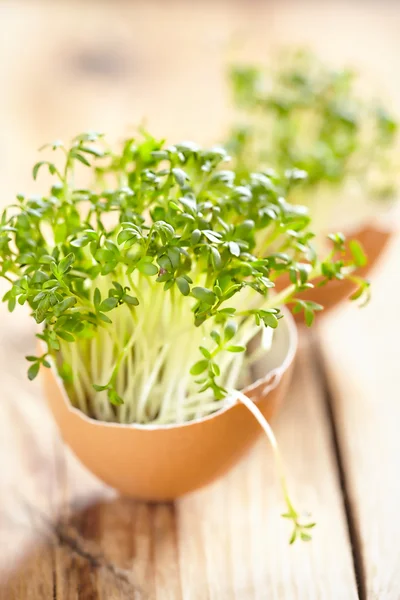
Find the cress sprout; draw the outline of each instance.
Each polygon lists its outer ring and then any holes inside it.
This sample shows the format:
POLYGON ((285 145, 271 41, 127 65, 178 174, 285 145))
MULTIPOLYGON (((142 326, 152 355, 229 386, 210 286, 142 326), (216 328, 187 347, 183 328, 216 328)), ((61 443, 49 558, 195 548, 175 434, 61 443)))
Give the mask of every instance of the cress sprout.
POLYGON ((373 99, 362 88, 357 73, 348 69, 334 69, 307 50, 289 51, 280 54, 270 67, 255 65, 235 65, 230 69, 229 79, 235 105, 238 111, 238 119, 231 131, 226 145, 235 162, 235 169, 242 174, 273 167, 281 174, 290 168, 295 178, 303 181, 302 185, 287 197, 288 201, 307 205, 311 210, 315 231, 334 226, 344 227, 377 210, 376 201, 380 199, 382 208, 396 198, 398 187, 398 165, 396 148, 398 144, 398 126, 395 119, 380 101, 373 99))
MULTIPOLYGON (((43 148, 51 157, 34 165, 34 178, 47 169, 54 180, 47 194, 35 196, 18 195, 15 203, 2 212, 0 227, 0 275, 10 284, 4 298, 12 312, 17 304, 27 304, 40 330, 37 334, 44 352, 30 357, 29 378, 34 379, 42 366, 56 365, 72 405, 96 420, 121 423, 159 424, 180 423, 212 413, 240 398, 240 378, 252 360, 248 345, 261 331, 272 332, 279 324, 282 304, 303 311, 308 326, 321 306, 297 297, 317 276, 322 283, 350 276, 364 256, 356 243, 352 260, 342 258, 345 238, 340 234, 331 235, 332 253, 321 261, 310 244, 313 237, 306 209, 289 204, 284 198, 295 182, 291 171, 280 177, 273 171, 240 175, 229 169, 229 157, 223 148, 202 149, 193 143, 169 145, 146 134, 138 139, 127 139, 115 151, 99 133, 87 133, 77 136, 68 148, 58 141, 43 148), (277 278, 289 275, 290 283, 278 293, 273 292, 277 278)), ((289 517, 298 525, 298 517, 285 491, 289 517)), ((366 292, 367 283, 360 281, 358 296, 366 292)), ((307 535, 300 524, 297 533, 307 535)))

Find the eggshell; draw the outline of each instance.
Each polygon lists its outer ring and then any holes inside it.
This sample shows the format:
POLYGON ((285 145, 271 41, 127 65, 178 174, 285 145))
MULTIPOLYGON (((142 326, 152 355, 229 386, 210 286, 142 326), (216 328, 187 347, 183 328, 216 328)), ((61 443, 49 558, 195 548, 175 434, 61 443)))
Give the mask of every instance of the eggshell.
MULTIPOLYGON (((360 242, 368 258, 368 262, 366 266, 358 269, 353 274, 366 278, 375 267, 393 235, 393 231, 389 228, 380 226, 379 222, 376 224, 370 223, 365 225, 356 231, 346 233, 347 240, 355 239, 360 242)), ((349 280, 333 280, 321 287, 317 287, 319 279, 314 281, 315 287, 299 294, 299 299, 309 300, 322 305, 325 309, 319 314, 322 316, 328 313, 342 302, 350 297, 357 287, 356 284, 349 280)), ((276 290, 280 291, 290 284, 289 278, 285 275, 276 281, 276 290)), ((300 323, 304 322, 303 311, 294 315, 296 322, 300 323)), ((347 249, 346 257, 350 258, 350 253, 347 249)))
MULTIPOLYGON (((123 494, 134 498, 152 501, 168 501, 203 486, 224 473, 237 461, 262 432, 253 415, 240 403, 228 406, 209 416, 177 425, 149 425, 106 423, 89 418, 79 410, 71 406, 61 380, 53 369, 43 369, 42 374, 47 399, 63 438, 81 462, 100 479, 123 494)), ((272 350, 255 364, 255 382, 242 391, 254 401, 268 420, 276 413, 287 391, 297 346, 297 330, 291 315, 284 310, 285 317, 277 328, 272 350)))

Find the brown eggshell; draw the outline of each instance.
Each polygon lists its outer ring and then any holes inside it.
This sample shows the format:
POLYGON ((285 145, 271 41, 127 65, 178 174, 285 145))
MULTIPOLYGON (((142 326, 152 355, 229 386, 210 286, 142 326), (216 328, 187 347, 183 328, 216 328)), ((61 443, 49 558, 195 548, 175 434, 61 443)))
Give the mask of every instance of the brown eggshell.
MULTIPOLYGON (((44 386, 49 405, 65 441, 84 465, 104 482, 127 496, 152 501, 167 501, 203 486, 228 470, 257 438, 262 430, 254 417, 242 404, 235 404, 206 417, 179 425, 147 425, 107 423, 91 419, 70 404, 61 380, 52 369, 43 369, 44 386)), ((273 350, 256 363, 256 382, 242 391, 254 401, 269 421, 278 408, 287 390, 292 370, 293 361, 297 347, 297 332, 291 315, 286 313, 275 333, 273 350)))
MULTIPOLYGON (((369 223, 356 231, 347 233, 346 236, 348 240, 354 239, 360 242, 368 258, 368 262, 366 266, 356 270, 354 274, 366 278, 373 269, 384 251, 393 235, 393 230, 369 223)), ((321 287, 315 287, 299 294, 299 298, 312 301, 322 305, 325 309, 321 312, 321 316, 327 313, 343 301, 349 298, 356 289, 356 284, 348 280, 333 280, 321 287)), ((290 284, 289 278, 285 275, 276 281, 276 290, 280 291, 290 284)), ((300 323, 304 322, 303 311, 294 315, 296 322, 300 323)), ((347 250, 347 258, 350 258, 351 254, 347 250)), ((317 286, 318 279, 314 282, 317 286)))

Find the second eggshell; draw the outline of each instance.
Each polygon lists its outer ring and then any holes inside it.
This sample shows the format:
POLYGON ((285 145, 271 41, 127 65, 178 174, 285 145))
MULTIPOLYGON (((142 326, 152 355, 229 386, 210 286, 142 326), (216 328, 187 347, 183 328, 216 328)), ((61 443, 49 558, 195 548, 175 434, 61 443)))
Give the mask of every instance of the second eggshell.
MULTIPOLYGON (((348 240, 354 239, 360 242, 368 259, 367 265, 356 270, 353 274, 366 278, 376 265, 387 246, 393 235, 393 231, 386 227, 376 224, 370 223, 354 231, 346 234, 348 240)), ((299 294, 300 299, 312 301, 322 305, 324 309, 320 315, 326 314, 352 295, 357 287, 356 283, 349 280, 333 280, 323 286, 318 287, 318 278, 314 283, 315 287, 299 294)), ((282 276, 276 282, 276 287, 277 291, 284 289, 290 282, 288 277, 282 276)), ((303 311, 294 315, 296 322, 304 322, 304 318, 303 311)), ((347 250, 346 257, 350 258, 349 250, 347 250)))

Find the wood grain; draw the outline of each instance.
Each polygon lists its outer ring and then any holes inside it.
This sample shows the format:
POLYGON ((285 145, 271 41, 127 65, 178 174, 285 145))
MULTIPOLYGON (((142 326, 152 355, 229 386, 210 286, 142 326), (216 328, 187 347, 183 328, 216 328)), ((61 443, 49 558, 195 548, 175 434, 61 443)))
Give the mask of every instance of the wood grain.
MULTIPOLYGON (((325 360, 316 366, 316 349, 305 338, 290 396, 275 426, 289 468, 291 484, 301 505, 312 510, 319 524, 311 546, 288 547, 286 523, 277 517, 283 508, 268 447, 263 439, 245 459, 221 481, 172 505, 152 506, 118 498, 86 472, 64 447, 44 405, 39 386, 26 381, 24 356, 33 350, 33 327, 24 312, 10 316, 0 307, 1 402, 0 413, 0 600, 172 599, 347 600, 358 597, 345 506, 354 518, 357 572, 362 578, 358 596, 363 600, 399 600, 400 594, 399 522, 396 511, 400 502, 399 465, 398 339, 400 331, 398 296, 400 287, 397 244, 376 280, 375 298, 368 309, 359 313, 349 308, 332 317, 320 330, 320 347, 325 360), (341 492, 341 482, 351 498, 348 505, 341 492), (325 368, 330 391, 325 389, 325 368)), ((16 191, 36 191, 29 174, 37 147, 49 139, 72 136, 79 130, 91 128, 107 131, 115 138, 145 117, 150 130, 174 139, 194 137, 207 144, 221 137, 230 117, 222 70, 229 56, 260 58, 277 42, 310 43, 322 54, 340 63, 347 59, 372 73, 378 90, 384 89, 399 105, 400 85, 396 77, 400 7, 395 3, 294 2, 182 1, 87 2, 27 0, 0 3, 0 204, 9 203, 16 191)))
MULTIPOLYGON (((171 505, 150 505, 113 497, 105 501, 101 499, 103 490, 98 488, 97 500, 93 502, 93 482, 80 474, 80 467, 60 443, 56 451, 64 455, 69 498, 67 504, 60 504, 54 516, 54 506, 36 506, 36 494, 31 494, 27 505, 41 535, 34 538, 34 542, 43 544, 43 549, 29 554, 15 569, 0 598, 37 598, 45 590, 55 589, 55 598, 65 600, 77 598, 122 598, 245 599, 269 598, 310 600, 315 599, 357 598, 351 554, 325 408, 321 400, 322 391, 312 370, 308 344, 305 340, 296 369, 295 381, 285 407, 276 424, 276 430, 291 473, 291 485, 301 505, 310 509, 319 523, 312 544, 290 547, 287 542, 290 531, 279 515, 284 509, 277 484, 271 452, 265 440, 261 440, 247 457, 224 478, 214 484, 171 505)), ((53 457, 40 457, 50 483, 60 489, 49 464, 53 457)), ((28 528, 24 544, 32 544, 33 530, 28 528)), ((41 435, 46 438, 50 432, 42 428, 41 435)))
POLYGON ((400 493, 400 438, 399 434, 400 414, 399 369, 399 309, 400 273, 397 266, 400 253, 400 239, 392 245, 390 254, 380 273, 375 275, 373 299, 369 307, 362 311, 356 312, 343 309, 337 321, 324 324, 321 348, 323 352, 332 396, 332 405, 340 447, 342 453, 350 499, 361 547, 364 574, 366 578, 366 593, 369 600, 389 600, 400 597, 400 523, 398 516, 400 493))

